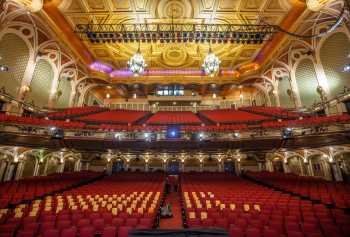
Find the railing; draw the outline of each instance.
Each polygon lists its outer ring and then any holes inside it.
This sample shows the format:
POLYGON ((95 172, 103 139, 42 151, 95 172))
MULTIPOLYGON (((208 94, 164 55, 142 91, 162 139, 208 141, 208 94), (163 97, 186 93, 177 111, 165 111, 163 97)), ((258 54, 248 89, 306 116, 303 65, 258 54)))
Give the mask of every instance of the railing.
MULTIPOLYGON (((211 131, 201 132, 203 131, 190 132, 181 130, 181 139, 177 140, 192 140, 192 134, 201 133, 201 140, 224 141, 251 140, 258 138, 281 138, 281 134, 282 130, 278 128, 267 128, 257 127, 243 130, 236 132, 224 130, 225 131, 211 131)), ((64 137, 99 139, 135 140, 145 140, 146 138, 145 133, 150 133, 147 131, 117 131, 117 132, 92 129, 84 128, 86 129, 64 129, 64 137)), ((303 137, 307 136, 327 134, 343 132, 350 129, 350 122, 348 123, 328 124, 318 128, 306 127, 293 127, 293 137, 303 137)), ((17 134, 22 135, 33 135, 50 136, 50 131, 49 127, 37 126, 31 125, 0 123, 0 132, 17 134)), ((157 140, 167 140, 166 135, 167 131, 164 128, 162 131, 154 132, 157 140)))
MULTIPOLYGON (((0 99, 6 102, 12 103, 16 103, 17 104, 24 109, 31 111, 34 113, 44 113, 53 112, 53 110, 48 109, 44 109, 40 107, 34 105, 30 103, 28 103, 24 101, 19 100, 11 95, 8 94, 4 91, 0 91, 0 99)), ((13 115, 17 115, 16 113, 8 112, 8 113, 13 115)))

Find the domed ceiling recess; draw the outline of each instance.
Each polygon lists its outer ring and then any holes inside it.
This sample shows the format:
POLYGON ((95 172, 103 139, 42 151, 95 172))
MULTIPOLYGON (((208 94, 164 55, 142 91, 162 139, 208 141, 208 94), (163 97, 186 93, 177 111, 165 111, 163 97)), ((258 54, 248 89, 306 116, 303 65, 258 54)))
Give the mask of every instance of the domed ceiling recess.
MULTIPOLYGON (((277 25, 281 22, 288 13, 290 7, 287 0, 68 0, 62 2, 59 8, 73 29, 79 24, 98 23, 105 21, 102 23, 164 23, 168 22, 185 23, 208 23, 223 24, 227 23, 246 24, 255 24, 266 22, 277 25)), ((209 43, 141 43, 140 48, 149 69, 200 69, 202 63, 209 50, 209 43)), ((115 69, 125 69, 127 61, 138 50, 138 43, 113 43, 95 44, 85 41, 87 47, 98 61, 111 65, 115 69)), ((243 44, 236 44, 211 44, 212 51, 221 59, 221 69, 235 69, 244 64, 252 62, 263 45, 243 44)))

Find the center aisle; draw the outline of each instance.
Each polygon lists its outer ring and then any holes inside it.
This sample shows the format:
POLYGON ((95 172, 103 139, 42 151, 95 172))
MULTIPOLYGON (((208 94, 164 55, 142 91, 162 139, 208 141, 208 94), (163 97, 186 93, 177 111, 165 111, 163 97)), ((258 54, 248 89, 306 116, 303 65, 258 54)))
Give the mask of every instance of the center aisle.
POLYGON ((160 219, 159 229, 181 229, 183 228, 182 215, 180 201, 179 193, 177 192, 170 192, 167 196, 165 200, 165 205, 169 203, 171 205, 173 216, 172 218, 166 218, 160 219))

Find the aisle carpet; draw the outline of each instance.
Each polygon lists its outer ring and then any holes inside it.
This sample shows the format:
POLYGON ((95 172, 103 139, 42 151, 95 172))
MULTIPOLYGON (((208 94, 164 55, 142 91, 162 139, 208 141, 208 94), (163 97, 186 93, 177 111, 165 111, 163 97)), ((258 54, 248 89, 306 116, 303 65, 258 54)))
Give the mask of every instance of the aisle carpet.
POLYGON ((171 204, 173 215, 173 217, 171 218, 164 219, 160 219, 160 223, 159 228, 162 229, 179 229, 183 228, 182 217, 179 193, 177 192, 170 192, 167 196, 165 200, 165 206, 167 203, 171 204))

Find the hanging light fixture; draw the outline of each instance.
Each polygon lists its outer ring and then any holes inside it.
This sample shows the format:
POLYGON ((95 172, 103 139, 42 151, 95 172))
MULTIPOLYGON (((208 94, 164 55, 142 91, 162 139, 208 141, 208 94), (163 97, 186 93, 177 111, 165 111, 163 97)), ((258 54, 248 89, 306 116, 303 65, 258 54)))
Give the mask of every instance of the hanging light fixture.
POLYGON ((216 74, 218 73, 220 66, 221 61, 219 59, 212 51, 210 46, 209 50, 209 52, 208 54, 204 60, 204 62, 202 65, 204 72, 205 70, 206 75, 208 75, 212 77, 216 74))
POLYGON ((129 71, 130 71, 135 75, 133 76, 138 76, 143 73, 145 69, 147 66, 143 57, 143 56, 140 51, 140 43, 137 52, 133 56, 127 63, 129 71))

